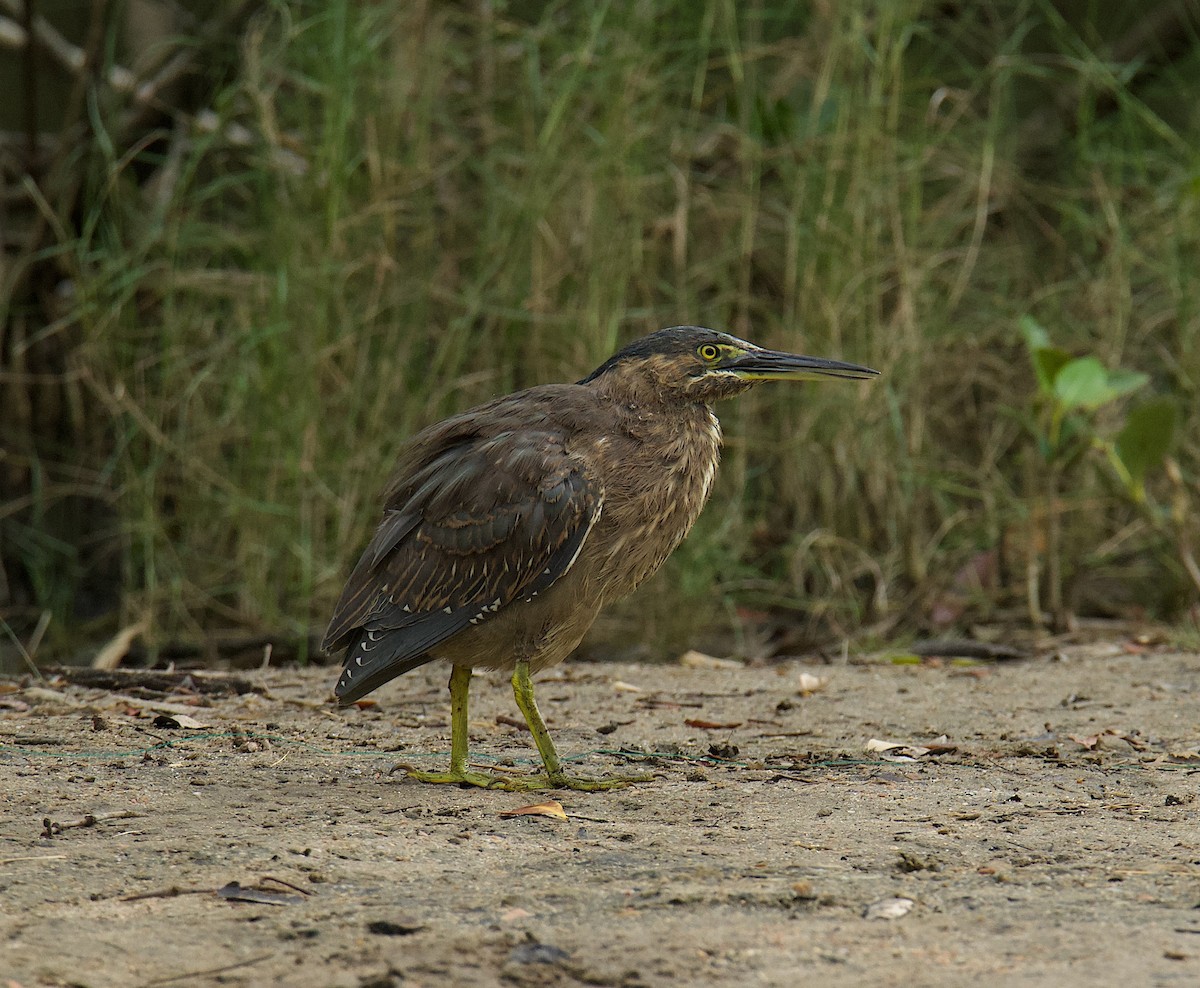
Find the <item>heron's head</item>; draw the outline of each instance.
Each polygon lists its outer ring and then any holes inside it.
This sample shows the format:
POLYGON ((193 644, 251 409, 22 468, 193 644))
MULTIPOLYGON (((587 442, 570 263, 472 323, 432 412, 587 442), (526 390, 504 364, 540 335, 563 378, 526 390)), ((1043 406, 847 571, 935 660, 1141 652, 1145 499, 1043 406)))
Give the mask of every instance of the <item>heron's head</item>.
POLYGON ((708 403, 738 394, 761 382, 830 379, 864 380, 877 376, 879 372, 863 366, 834 360, 770 350, 722 332, 700 327, 683 326, 660 330, 626 345, 580 383, 602 387, 614 394, 626 392, 633 401, 647 394, 669 401, 708 403))

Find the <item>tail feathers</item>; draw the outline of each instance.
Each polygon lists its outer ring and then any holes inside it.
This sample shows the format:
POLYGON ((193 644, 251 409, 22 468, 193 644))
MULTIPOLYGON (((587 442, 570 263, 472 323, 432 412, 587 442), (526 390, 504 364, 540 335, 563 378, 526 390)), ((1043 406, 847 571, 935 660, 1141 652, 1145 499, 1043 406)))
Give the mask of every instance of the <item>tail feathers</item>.
POLYGON ((334 691, 341 704, 349 704, 361 698, 386 682, 433 660, 434 656, 427 653, 401 657, 403 646, 399 643, 389 649, 386 635, 373 642, 367 631, 363 630, 351 641, 346 653, 343 669, 334 691))

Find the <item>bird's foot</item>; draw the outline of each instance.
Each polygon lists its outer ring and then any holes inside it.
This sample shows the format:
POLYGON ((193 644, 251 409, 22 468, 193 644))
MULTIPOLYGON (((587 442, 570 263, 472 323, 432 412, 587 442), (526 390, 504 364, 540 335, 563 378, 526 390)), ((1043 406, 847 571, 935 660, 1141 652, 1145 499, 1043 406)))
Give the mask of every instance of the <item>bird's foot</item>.
POLYGON ((603 779, 590 779, 568 775, 564 773, 559 773, 547 779, 550 788, 563 789, 586 792, 605 791, 625 788, 635 783, 654 781, 655 776, 651 775, 617 776, 603 779))
POLYGON ((403 771, 407 777, 419 782, 437 784, 450 784, 492 789, 508 789, 515 788, 508 784, 510 779, 485 773, 466 770, 438 772, 419 770, 408 764, 401 763, 394 766, 388 773, 403 771))
POLYGON ((567 790, 585 792, 606 791, 625 788, 634 783, 653 781, 654 775, 621 776, 602 779, 591 779, 575 776, 560 771, 551 774, 543 773, 533 776, 513 777, 517 785, 512 788, 531 790, 567 790))
POLYGON ((407 777, 420 782, 438 784, 452 784, 513 792, 561 789, 586 792, 605 791, 624 788, 634 783, 653 781, 654 775, 625 776, 594 780, 573 776, 560 772, 549 775, 545 773, 534 775, 496 775, 468 770, 437 772, 420 770, 401 762, 388 772, 404 771, 407 777))

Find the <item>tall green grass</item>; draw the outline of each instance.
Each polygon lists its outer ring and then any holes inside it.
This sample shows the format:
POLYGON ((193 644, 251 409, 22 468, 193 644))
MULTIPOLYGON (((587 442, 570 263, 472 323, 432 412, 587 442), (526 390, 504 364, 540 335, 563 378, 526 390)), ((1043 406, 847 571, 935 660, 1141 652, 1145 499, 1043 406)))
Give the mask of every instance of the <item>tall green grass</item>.
MULTIPOLYGON (((871 364, 884 372, 875 385, 761 389, 721 410, 729 443, 713 505, 662 576, 602 626, 603 635, 673 646, 737 624, 737 608, 778 609, 810 619, 813 638, 918 629, 964 565, 997 551, 1001 574, 962 620, 1001 612, 1025 592, 1026 562, 1044 555, 1035 503, 1039 468, 1027 423, 1034 387, 1017 322, 1032 313, 1068 348, 1152 373, 1156 389, 1178 395, 1185 420, 1175 455, 1195 504, 1200 366, 1200 121, 1178 96, 1200 91, 1200 42, 1151 71, 1113 62, 1089 12, 1040 0, 1004 4, 688 2, 362 5, 275 2, 239 37, 241 70, 216 93, 221 130, 164 136, 168 153, 92 148, 85 215, 60 246, 72 275, 90 432, 104 441, 88 454, 117 511, 109 540, 122 557, 121 623, 149 617, 155 642, 236 627, 302 636, 320 626, 377 514, 377 494, 405 437, 442 416, 508 389, 581 377, 625 339, 661 326, 689 322, 721 327, 766 344, 871 364), (255 136, 248 147, 228 139, 233 123, 255 136)), ((1068 576, 1077 610, 1179 615, 1195 597, 1175 554, 1096 468, 1066 492, 1068 576)), ((70 608, 59 586, 57 628, 70 630, 70 608)))

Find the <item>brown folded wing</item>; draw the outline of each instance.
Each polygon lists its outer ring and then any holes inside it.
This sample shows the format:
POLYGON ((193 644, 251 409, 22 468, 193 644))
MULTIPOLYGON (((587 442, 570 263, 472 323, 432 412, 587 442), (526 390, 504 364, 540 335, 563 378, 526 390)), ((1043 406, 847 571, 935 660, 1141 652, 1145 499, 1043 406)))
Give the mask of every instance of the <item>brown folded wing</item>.
POLYGON ((473 624, 485 621, 505 607, 541 594, 571 568, 600 510, 602 497, 555 433, 520 429, 486 436, 449 434, 436 449, 424 448, 416 466, 393 482, 382 521, 355 568, 338 603, 324 642, 326 650, 348 649, 336 692, 344 702, 356 699, 386 681, 431 659, 436 646, 473 624))

